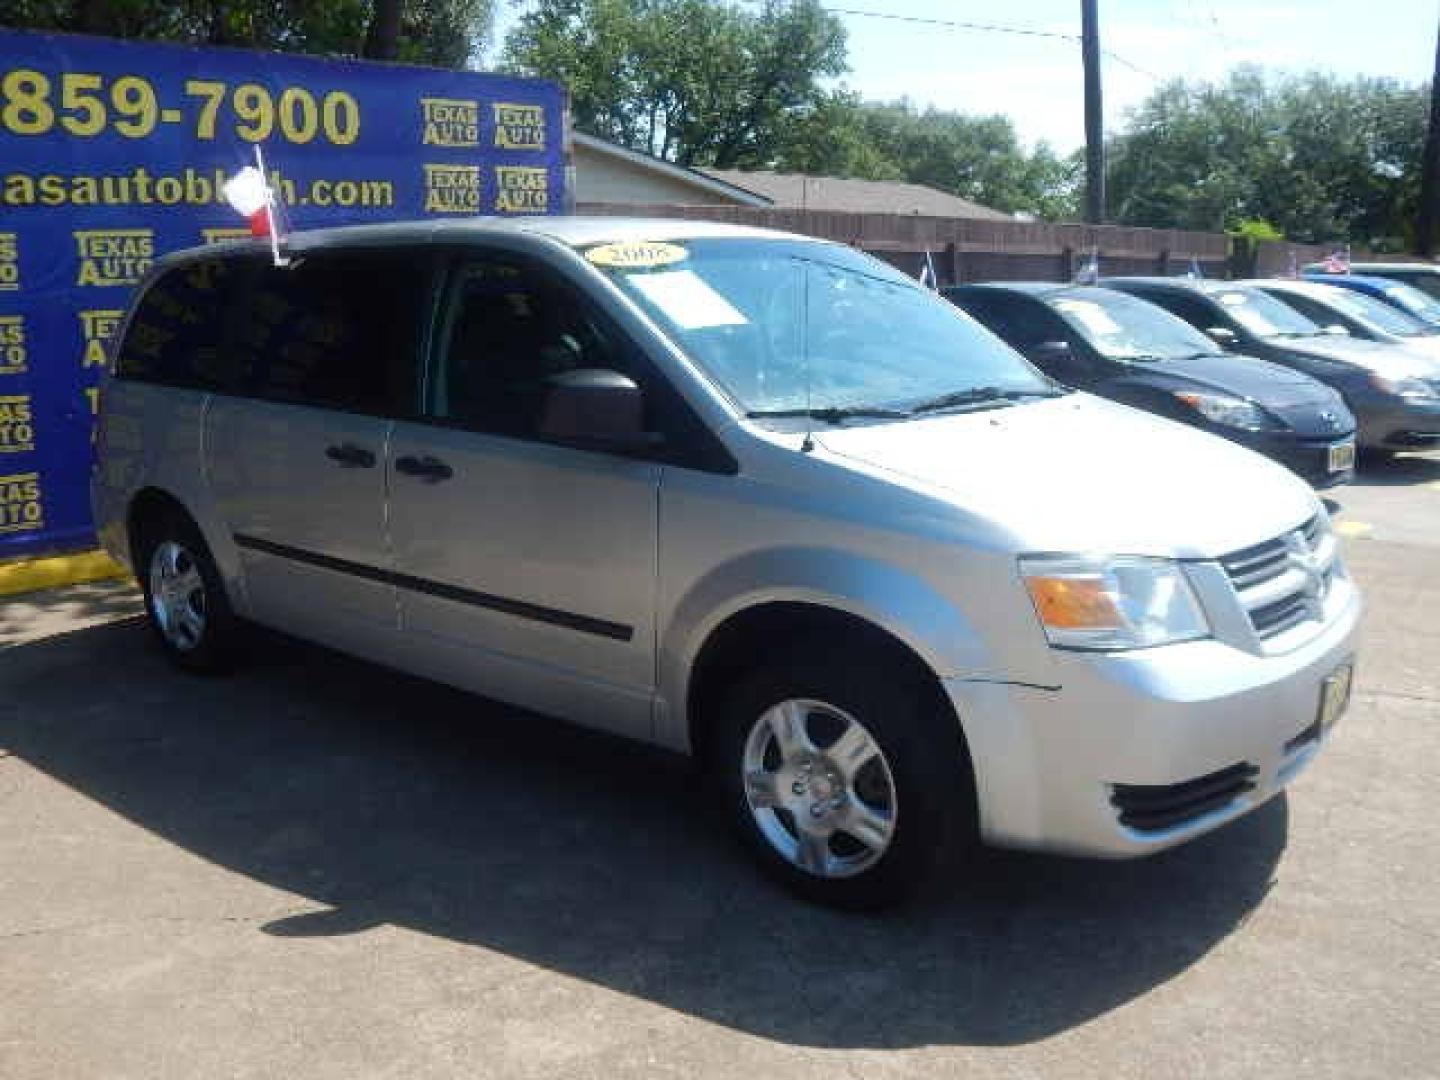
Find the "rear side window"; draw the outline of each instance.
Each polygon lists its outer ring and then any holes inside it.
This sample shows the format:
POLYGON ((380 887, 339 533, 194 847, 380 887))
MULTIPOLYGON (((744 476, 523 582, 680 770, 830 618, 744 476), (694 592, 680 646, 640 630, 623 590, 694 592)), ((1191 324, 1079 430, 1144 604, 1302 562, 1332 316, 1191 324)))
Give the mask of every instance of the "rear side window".
POLYGON ((206 259, 189 262, 168 271, 144 293, 130 321, 115 364, 118 377, 197 389, 222 391, 234 386, 238 376, 224 346, 224 328, 227 299, 232 295, 242 267, 233 260, 206 259))
POLYGON ((264 399, 382 415, 407 415, 414 410, 421 309, 430 284, 427 256, 401 250, 310 255, 283 269, 266 263, 256 266, 236 323, 235 344, 246 372, 246 392, 264 399))
MULTIPOLYGON (((998 293, 978 294, 983 296, 983 306, 974 308, 974 315, 985 325, 1014 348, 1023 352, 1049 341, 1069 338, 1065 328, 1053 314, 1039 302, 1010 294, 998 293)), ((966 306, 971 306, 967 297, 966 306)))
POLYGON ((1215 313, 1209 303, 1173 290, 1153 291, 1138 291, 1131 294, 1162 307, 1202 331, 1224 325, 1226 320, 1215 313))
POLYGON ((1297 293, 1286 292, 1281 294, 1276 298, 1318 324, 1322 325, 1337 322, 1337 316, 1311 298, 1297 293))

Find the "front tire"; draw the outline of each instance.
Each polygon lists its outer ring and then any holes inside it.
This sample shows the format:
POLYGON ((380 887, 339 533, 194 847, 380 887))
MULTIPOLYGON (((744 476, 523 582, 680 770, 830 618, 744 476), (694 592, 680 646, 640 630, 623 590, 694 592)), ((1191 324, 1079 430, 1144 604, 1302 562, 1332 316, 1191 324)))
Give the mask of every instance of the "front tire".
POLYGON ((175 664, 190 671, 211 673, 227 669, 232 661, 237 624, 221 578, 207 545, 194 523, 178 511, 156 515, 141 527, 136 570, 142 586, 149 624, 163 650, 175 664))
POLYGON ((733 684, 716 722, 710 763, 721 796, 735 827, 762 867, 806 900, 849 909, 875 909, 901 902, 976 843, 974 790, 966 748, 955 718, 934 685, 911 665, 873 650, 841 652, 825 656, 807 655, 753 669, 733 684))

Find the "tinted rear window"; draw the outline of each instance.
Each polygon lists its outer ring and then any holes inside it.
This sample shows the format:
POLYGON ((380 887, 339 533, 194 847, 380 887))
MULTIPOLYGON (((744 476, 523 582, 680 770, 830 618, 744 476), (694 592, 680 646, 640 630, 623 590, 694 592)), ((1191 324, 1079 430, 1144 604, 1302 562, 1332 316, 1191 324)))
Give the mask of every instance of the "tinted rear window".
POLYGON ((226 303, 241 273, 236 261, 207 259, 184 264, 167 272, 146 291, 132 317, 117 357, 116 372, 121 377, 208 390, 223 390, 233 387, 238 376, 223 346, 223 328, 226 303))
POLYGON ((247 374, 247 392, 266 399, 385 415, 413 411, 420 308, 429 284, 428 264, 423 255, 398 251, 312 255, 287 268, 258 265, 236 322, 235 345, 247 374))

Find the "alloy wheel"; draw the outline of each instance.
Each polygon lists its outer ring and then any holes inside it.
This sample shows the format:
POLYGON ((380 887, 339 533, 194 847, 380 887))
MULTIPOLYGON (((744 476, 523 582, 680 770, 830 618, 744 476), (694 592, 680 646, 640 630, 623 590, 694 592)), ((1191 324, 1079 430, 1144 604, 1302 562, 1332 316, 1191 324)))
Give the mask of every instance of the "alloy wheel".
POLYGON ((742 765, 744 793, 755 823, 772 848, 791 864, 820 878, 846 878, 866 871, 882 858, 894 838, 898 809, 894 779, 881 746, 856 718, 834 705, 811 699, 788 699, 768 708, 755 720, 745 743, 742 765))

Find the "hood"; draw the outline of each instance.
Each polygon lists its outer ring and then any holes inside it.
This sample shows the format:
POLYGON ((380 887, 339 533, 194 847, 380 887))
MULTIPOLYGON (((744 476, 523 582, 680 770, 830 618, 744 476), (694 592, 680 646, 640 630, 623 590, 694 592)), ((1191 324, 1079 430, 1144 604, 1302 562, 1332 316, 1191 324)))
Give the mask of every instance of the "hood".
POLYGON ((896 423, 830 429, 816 436, 821 447, 835 462, 946 500, 1009 533, 1017 550, 1084 552, 1202 558, 1218 556, 1267 540, 1299 525, 1316 512, 1318 501, 1307 484, 1271 461, 1224 439, 1085 394, 1077 394, 998 409, 896 423))
POLYGON ((1409 352, 1423 356, 1433 361, 1440 362, 1440 334, 1428 334, 1401 339, 1398 344, 1409 352))
POLYGON ((1411 377, 1428 378, 1440 378, 1440 363, 1411 347, 1348 337, 1327 335, 1318 337, 1294 339, 1269 339, 1268 344, 1277 349, 1324 360, 1340 361, 1392 379, 1411 377))
POLYGON ((1334 391, 1301 372, 1267 361, 1247 356, 1231 354, 1213 354, 1136 366, 1136 373, 1168 376, 1194 384, 1199 388, 1246 397, 1266 406, 1330 403, 1336 396, 1334 391))

